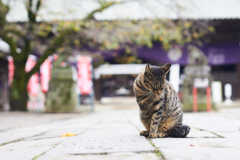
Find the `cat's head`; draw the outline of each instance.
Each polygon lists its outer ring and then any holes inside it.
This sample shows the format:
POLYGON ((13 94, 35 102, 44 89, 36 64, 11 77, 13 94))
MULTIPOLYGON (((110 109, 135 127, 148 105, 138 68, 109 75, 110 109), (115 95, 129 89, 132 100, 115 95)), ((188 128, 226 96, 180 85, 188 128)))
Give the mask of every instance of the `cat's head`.
POLYGON ((144 79, 145 83, 147 83, 153 90, 157 90, 162 89, 166 78, 166 76, 170 69, 171 65, 172 64, 166 64, 162 66, 153 66, 149 64, 147 64, 145 68, 144 75, 144 79))

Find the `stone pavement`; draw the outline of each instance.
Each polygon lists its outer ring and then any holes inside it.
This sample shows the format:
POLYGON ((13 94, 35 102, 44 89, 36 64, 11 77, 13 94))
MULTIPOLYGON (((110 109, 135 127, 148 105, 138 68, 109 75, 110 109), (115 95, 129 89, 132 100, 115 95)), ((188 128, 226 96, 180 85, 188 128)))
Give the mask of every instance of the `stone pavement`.
POLYGON ((217 112, 205 113, 186 113, 184 117, 184 123, 190 125, 192 128, 188 138, 170 138, 148 139, 139 136, 139 132, 143 127, 140 122, 138 115, 138 110, 134 109, 123 109, 111 110, 106 109, 98 109, 96 112, 88 114, 49 114, 17 113, 0 113, 0 159, 7 160, 192 160, 222 160, 220 159, 238 160, 240 156, 240 109, 228 109, 217 112))

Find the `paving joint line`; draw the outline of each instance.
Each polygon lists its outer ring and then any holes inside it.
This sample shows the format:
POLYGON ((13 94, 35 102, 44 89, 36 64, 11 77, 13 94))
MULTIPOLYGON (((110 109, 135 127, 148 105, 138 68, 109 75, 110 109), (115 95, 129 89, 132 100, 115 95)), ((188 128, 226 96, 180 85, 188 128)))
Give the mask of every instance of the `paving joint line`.
POLYGON ((166 160, 166 158, 162 152, 160 151, 159 147, 158 147, 153 143, 152 139, 148 139, 146 138, 149 142, 154 148, 155 149, 154 152, 157 156, 161 158, 161 160, 166 160))
POLYGON ((225 137, 213 131, 209 130, 196 127, 191 127, 193 128, 200 131, 204 131, 214 135, 218 137, 219 138, 225 138, 225 137))
POLYGON ((41 153, 34 156, 31 160, 36 160, 41 157, 45 155, 47 153, 54 149, 59 145, 62 143, 57 143, 55 144, 54 144, 50 147, 52 148, 50 148, 46 151, 41 152, 41 153))
POLYGON ((47 132, 45 131, 28 137, 24 137, 16 139, 10 141, 4 142, 0 144, 0 147, 2 147, 6 145, 15 143, 27 140, 31 138, 36 137, 42 135, 43 135, 47 132))
MULTIPOLYGON (((153 143, 152 139, 148 138, 145 138, 150 144, 154 149, 153 154, 154 152, 156 156, 161 158, 161 160, 167 160, 163 153, 162 152, 159 148, 160 147, 158 147, 153 143)), ((129 124, 133 125, 139 132, 141 131, 136 125, 129 120, 128 119, 129 124)))
MULTIPOLYGON (((63 143, 64 142, 60 142, 58 143, 57 143, 53 145, 52 146, 51 148, 46 151, 44 151, 39 154, 35 155, 32 159, 32 160, 36 160, 41 157, 48 153, 49 152, 54 149, 59 145, 63 143)), ((76 135, 82 134, 88 131, 90 128, 87 128, 81 132, 80 132, 76 135)), ((55 137, 50 137, 53 138, 55 137)), ((38 138, 37 140, 39 140, 38 138)))
POLYGON ((147 150, 144 150, 140 151, 118 151, 110 152, 112 151, 108 152, 97 152, 93 153, 95 152, 91 153, 71 153, 67 155, 80 156, 95 155, 108 155, 118 153, 134 153, 138 154, 147 153, 155 153, 155 151, 153 150, 145 151, 147 150))

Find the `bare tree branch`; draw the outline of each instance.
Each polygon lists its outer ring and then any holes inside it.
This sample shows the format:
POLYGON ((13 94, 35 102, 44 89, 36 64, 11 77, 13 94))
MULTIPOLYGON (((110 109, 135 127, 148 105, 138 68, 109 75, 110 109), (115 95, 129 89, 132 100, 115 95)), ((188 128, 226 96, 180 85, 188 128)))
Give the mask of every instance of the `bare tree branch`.
POLYGON ((115 2, 113 1, 109 2, 103 1, 99 1, 100 7, 94 10, 87 15, 85 19, 84 17, 84 20, 93 20, 96 18, 94 17, 96 13, 98 13, 102 12, 106 9, 116 4, 119 4, 119 2, 115 2))
POLYGON ((34 0, 28 0, 27 4, 26 5, 27 12, 30 24, 31 23, 36 23, 36 19, 38 14, 38 12, 41 6, 42 2, 42 0, 37 0, 36 4, 32 1, 34 0))
POLYGON ((37 3, 36 8, 36 12, 37 14, 42 4, 42 0, 38 0, 37 3))
POLYGON ((27 78, 29 78, 36 72, 40 70, 40 67, 43 62, 52 54, 56 52, 59 48, 59 46, 63 46, 62 45, 65 41, 65 39, 66 37, 71 35, 73 32, 73 31, 69 29, 65 29, 67 30, 61 32, 57 37, 52 40, 53 41, 50 45, 45 51, 43 55, 38 59, 37 64, 33 67, 31 71, 27 73, 27 78))

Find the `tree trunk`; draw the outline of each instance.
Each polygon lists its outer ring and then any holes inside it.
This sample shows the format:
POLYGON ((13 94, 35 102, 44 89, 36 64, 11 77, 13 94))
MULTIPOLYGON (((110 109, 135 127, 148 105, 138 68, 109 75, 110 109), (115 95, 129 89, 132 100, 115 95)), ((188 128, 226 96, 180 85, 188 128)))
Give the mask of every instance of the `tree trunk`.
POLYGON ((15 69, 13 82, 12 82, 10 90, 10 102, 11 110, 26 111, 27 111, 27 103, 28 99, 27 86, 28 79, 26 75, 25 68, 25 64, 16 64, 15 62, 15 69))
POLYGON ((8 89, 8 61, 6 59, 0 58, 0 112, 1 110, 6 111, 10 110, 9 109, 9 101, 8 96, 9 98, 8 89))

